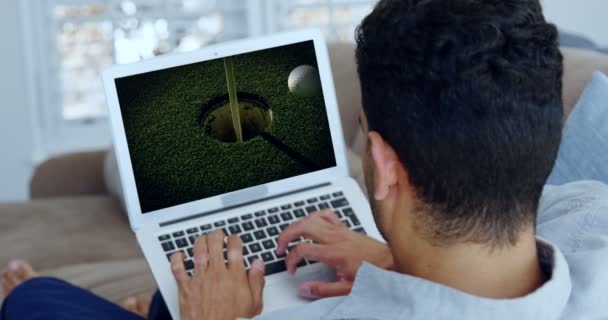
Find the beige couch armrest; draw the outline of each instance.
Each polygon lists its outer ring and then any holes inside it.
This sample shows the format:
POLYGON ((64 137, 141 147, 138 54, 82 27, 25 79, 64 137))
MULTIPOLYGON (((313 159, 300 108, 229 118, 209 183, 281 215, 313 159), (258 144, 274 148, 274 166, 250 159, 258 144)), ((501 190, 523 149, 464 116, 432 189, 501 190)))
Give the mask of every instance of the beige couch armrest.
POLYGON ((90 152, 70 154, 49 159, 36 167, 30 183, 30 196, 32 199, 39 198, 44 198, 57 197, 69 195, 80 195, 103 194, 107 194, 103 176, 103 167, 105 151, 100 151, 96 152, 90 152))

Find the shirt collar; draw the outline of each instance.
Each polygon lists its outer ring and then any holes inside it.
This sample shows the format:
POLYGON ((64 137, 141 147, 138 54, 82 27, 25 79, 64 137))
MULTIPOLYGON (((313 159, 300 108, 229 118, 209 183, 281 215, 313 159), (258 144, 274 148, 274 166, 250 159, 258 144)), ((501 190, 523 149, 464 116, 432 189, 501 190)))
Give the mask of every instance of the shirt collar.
POLYGON ((460 319, 558 319, 566 305, 571 291, 569 268, 563 255, 556 247, 541 239, 537 239, 538 254, 543 270, 550 279, 541 287, 526 296, 512 299, 494 299, 477 297, 427 280, 378 268, 365 262, 359 270, 350 295, 344 298, 324 319, 330 320, 347 319, 460 319))

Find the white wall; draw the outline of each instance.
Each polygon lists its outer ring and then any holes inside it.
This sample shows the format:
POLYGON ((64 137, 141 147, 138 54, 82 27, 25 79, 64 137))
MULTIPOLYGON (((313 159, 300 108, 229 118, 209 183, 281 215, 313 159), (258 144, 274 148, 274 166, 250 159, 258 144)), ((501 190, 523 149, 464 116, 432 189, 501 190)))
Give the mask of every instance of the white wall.
POLYGON ((26 200, 28 193, 28 185, 33 165, 32 161, 33 139, 30 127, 30 112, 27 102, 26 77, 23 73, 24 67, 21 17, 19 9, 19 0, 10 0, 0 3, 0 202, 26 200))
POLYGON ((545 15, 547 19, 556 24, 562 29, 581 33, 589 37, 597 43, 608 48, 608 0, 542 0, 545 15))

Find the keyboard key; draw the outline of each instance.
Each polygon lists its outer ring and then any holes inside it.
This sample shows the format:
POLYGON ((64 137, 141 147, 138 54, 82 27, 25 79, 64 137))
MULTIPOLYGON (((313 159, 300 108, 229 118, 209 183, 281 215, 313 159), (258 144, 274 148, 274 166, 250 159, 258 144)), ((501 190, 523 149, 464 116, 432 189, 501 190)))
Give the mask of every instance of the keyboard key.
POLYGON ((247 233, 243 234, 240 234, 241 239, 243 243, 249 243, 253 241, 254 240, 251 234, 247 233))
POLYGON ((197 233, 199 229, 197 228, 199 227, 192 227, 194 228, 190 228, 185 231, 189 234, 197 233))
POLYGON ((240 219, 245 220, 249 220, 253 218, 253 215, 251 214, 246 214, 240 217, 242 218, 240 219))
POLYGON ((282 224, 278 227, 282 230, 281 231, 285 230, 288 226, 289 224, 284 223, 286 224, 282 224))
POLYGON ((266 227, 268 225, 265 219, 263 218, 255 220, 255 223, 258 228, 266 227))
POLYGON ((335 210, 335 215, 336 213, 337 217, 341 219, 343 216, 343 214, 339 211, 341 210, 335 210))
POLYGON ((336 192, 331 194, 333 195, 331 196, 335 197, 339 197, 343 195, 343 193, 341 192, 336 192))
POLYGON ((247 257, 248 262, 251 264, 256 260, 260 258, 257 254, 255 255, 254 255, 247 257))
POLYGON ((218 221, 214 223, 214 226, 217 227, 221 227, 225 225, 226 223, 226 222, 222 220, 223 221, 218 221))
POLYGON ((170 251, 175 249, 175 247, 173 243, 171 242, 164 242, 161 244, 163 249, 165 252, 170 251))
POLYGON ((323 203, 319 203, 318 206, 319 210, 327 209, 329 208, 329 204, 326 202, 321 202, 323 203))
POLYGON ((349 216, 353 214, 354 214, 354 212, 352 208, 348 207, 343 209, 342 208, 342 212, 346 215, 349 216))
POLYGON ((233 224, 238 222, 239 220, 239 218, 237 217, 233 217, 235 218, 231 218, 227 220, 229 224, 233 224))
POLYGON ((188 248, 187 251, 189 257, 194 257, 193 250, 193 248, 188 248))
POLYGON ((249 245, 249 250, 253 253, 257 253, 263 250, 259 243, 253 243, 249 245))
POLYGON ((275 252, 275 256, 276 255, 278 259, 284 259, 286 257, 286 253, 280 254, 279 254, 275 252))
POLYGON ((255 231, 254 232, 254 237, 258 240, 260 240, 266 238, 266 235, 264 231, 262 230, 257 230, 255 231))
POLYGON ((210 224, 205 224, 207 225, 203 225, 200 227, 202 231, 206 231, 212 229, 212 225, 210 224))
POLYGON ((174 232, 173 235, 173 237, 179 237, 184 236, 184 232, 182 231, 177 231, 179 232, 174 232))
POLYGON ((274 242, 272 239, 268 239, 262 242, 262 246, 267 250, 271 249, 275 247, 274 242))
POLYGON ((317 211, 317 207, 313 205, 314 206, 307 206, 306 209, 307 213, 311 213, 317 211))
POLYGON ((178 238, 180 239, 176 239, 175 242, 178 247, 181 248, 187 247, 189 245, 187 240, 184 238, 178 238))
POLYGON ((311 198, 306 201, 306 202, 310 204, 315 203, 319 200, 316 198, 311 198))
POLYGON ((261 254, 261 256, 264 261, 265 262, 269 262, 273 260, 274 260, 274 256, 273 256, 272 252, 265 252, 261 254))
POLYGON ((243 256, 245 256, 249 255, 249 251, 247 247, 245 246, 243 246, 243 256))
POLYGON ((225 236, 229 236, 230 234, 228 229, 226 228, 222 228, 222 230, 225 236))
POLYGON ((184 263, 185 269, 188 270, 193 270, 194 268, 194 264, 193 260, 186 260, 184 263))
POLYGON ((287 270, 285 264, 283 260, 275 262, 265 264, 265 275, 269 275, 286 271, 287 270))
POLYGON ((291 213, 289 212, 283 212, 282 214, 281 212, 281 218, 284 219, 282 220, 286 222, 294 219, 293 218, 293 217, 291 213))
POLYGON ((320 196, 320 200, 326 200, 330 199, 330 195, 328 194, 326 195, 324 195, 320 196))
POLYGON ((276 227, 273 226, 266 229, 267 232, 270 237, 274 237, 278 235, 280 233, 277 227, 276 227))
POLYGON ((268 217, 268 220, 270 224, 276 224, 280 223, 280 220, 278 216, 276 215, 272 215, 268 217))
POLYGON ((170 235, 168 234, 164 235, 162 235, 158 237, 159 241, 165 241, 170 239, 170 235))
POLYGON ((263 210, 259 211, 258 211, 254 213, 256 217, 258 217, 266 215, 266 212, 263 210))
POLYGON ((297 207, 304 206, 305 204, 305 202, 303 201, 298 201, 293 204, 297 207))
POLYGON ((347 219, 340 220, 342 221, 342 222, 346 227, 351 228, 351 224, 350 223, 347 219))
POLYGON ((190 243, 193 245, 194 245, 197 238, 197 236, 195 235, 191 236, 189 236, 190 243))
POLYGON ((280 207, 282 210, 286 210, 291 209, 292 206, 289 204, 285 204, 287 205, 283 205, 280 207))
POLYGON ((351 221, 352 221, 353 226, 359 226, 360 224, 360 222, 356 216, 356 215, 353 214, 349 216, 351 221))
POLYGON ((225 249, 224 249, 223 254, 224 259, 226 262, 228 258, 227 254, 227 250, 225 249))
POLYGON ((346 206, 349 204, 346 198, 339 198, 341 199, 332 200, 331 203, 332 207, 335 208, 339 208, 345 206, 346 206))
POLYGON ((278 207, 275 207, 268 209, 268 212, 271 213, 276 213, 280 210, 279 209, 278 207))
POLYGON ((253 230, 255 228, 252 222, 248 221, 243 223, 242 224, 243 230, 248 231, 253 230))
POLYGON ((295 209, 293 212, 295 216, 295 217, 300 218, 304 217, 306 214, 306 212, 302 209, 295 209))
POLYGON ((354 231, 359 233, 366 234, 365 230, 361 227, 354 229, 354 231))
POLYGON ((241 229, 239 225, 230 225, 229 228, 228 227, 230 233, 233 234, 240 233, 241 231, 241 229))

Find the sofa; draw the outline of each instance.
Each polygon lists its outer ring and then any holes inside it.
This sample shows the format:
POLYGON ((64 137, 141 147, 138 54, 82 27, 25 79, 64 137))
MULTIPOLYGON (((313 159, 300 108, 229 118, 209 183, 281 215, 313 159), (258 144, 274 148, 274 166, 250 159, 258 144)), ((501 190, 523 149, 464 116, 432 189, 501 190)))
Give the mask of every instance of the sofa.
MULTIPOLYGON (((37 166, 31 180, 30 190, 31 200, 26 203, 12 203, 0 204, 0 266, 4 266, 13 258, 27 259, 44 275, 60 277, 88 289, 114 302, 120 302, 130 295, 151 293, 155 288, 155 284, 133 234, 120 201, 108 187, 107 175, 106 151, 102 151, 70 154, 49 159, 37 166)), ((351 168, 351 175, 362 183, 360 155, 364 146, 365 138, 358 129, 357 117, 361 109, 359 87, 352 44, 331 44, 330 56, 346 143, 350 149, 348 156, 351 168)), ((597 52, 567 48, 562 48, 565 58, 565 68, 563 94, 565 115, 570 113, 595 69, 608 73, 608 56, 597 52)))

